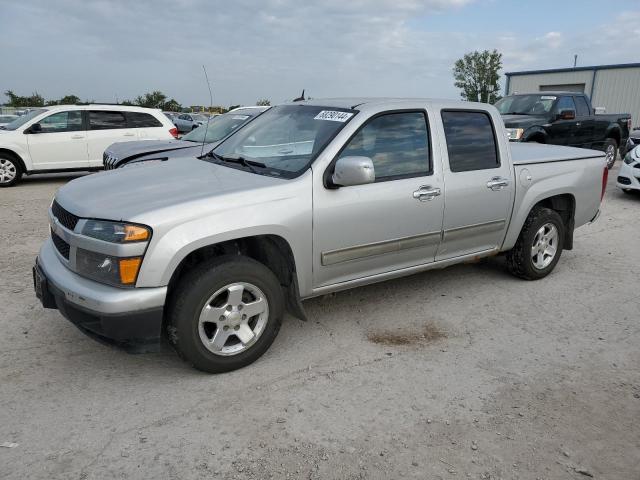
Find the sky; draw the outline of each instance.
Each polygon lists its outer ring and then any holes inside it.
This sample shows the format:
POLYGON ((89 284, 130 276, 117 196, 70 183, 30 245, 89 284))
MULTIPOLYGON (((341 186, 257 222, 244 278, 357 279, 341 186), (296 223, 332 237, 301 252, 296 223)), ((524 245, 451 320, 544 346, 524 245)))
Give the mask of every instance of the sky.
MULTIPOLYGON (((564 1, 468 0, 115 0, 0 0, 0 93, 10 89, 23 96, 36 91, 48 99, 71 94, 97 102, 115 102, 133 98, 148 91, 160 90, 184 105, 209 105, 209 95, 202 67, 206 67, 213 92, 213 105, 252 104, 265 97, 275 104, 299 96, 303 88, 310 97, 373 96, 459 98, 459 91, 453 85, 452 69, 454 61, 472 50, 496 49, 503 54, 503 72, 573 66, 573 54, 578 54, 578 66, 640 62, 640 0, 605 1, 587 0, 564 1)), ((8 100, 0 95, 0 103, 8 100)))

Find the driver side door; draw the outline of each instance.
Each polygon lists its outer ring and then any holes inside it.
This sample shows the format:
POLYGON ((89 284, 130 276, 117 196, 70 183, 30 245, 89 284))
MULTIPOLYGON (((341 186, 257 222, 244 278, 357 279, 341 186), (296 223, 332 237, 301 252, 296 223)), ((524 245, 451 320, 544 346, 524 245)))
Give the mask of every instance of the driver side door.
POLYGON ((83 169, 88 167, 88 152, 87 135, 81 110, 70 110, 68 111, 58 111, 43 118, 37 122, 41 128, 40 132, 32 133, 25 133, 34 170, 77 169, 83 169))
MULTIPOLYGON (((350 139, 335 159, 357 156, 371 158, 374 167, 375 183, 331 188, 314 181, 313 238, 313 266, 314 288, 326 286, 432 262, 440 242, 444 203, 444 186, 441 172, 434 165, 440 165, 440 159, 434 160, 436 149, 432 148, 426 112, 422 110, 384 112, 369 119, 350 139), (425 191, 432 191, 433 195, 420 195, 425 191)), ((313 175, 324 175, 323 171, 313 175)))

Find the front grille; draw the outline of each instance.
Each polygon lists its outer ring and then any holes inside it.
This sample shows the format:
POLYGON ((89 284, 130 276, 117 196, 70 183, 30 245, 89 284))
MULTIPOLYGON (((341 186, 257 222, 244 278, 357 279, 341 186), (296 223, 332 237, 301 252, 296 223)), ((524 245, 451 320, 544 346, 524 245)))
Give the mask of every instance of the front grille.
POLYGON ((70 251, 70 245, 64 240, 52 231, 51 234, 53 243, 58 251, 64 258, 68 260, 70 251))
POLYGON ((111 154, 106 151, 103 154, 103 165, 105 170, 109 170, 117 168, 118 160, 118 158, 111 154))
POLYGON ((54 200, 51 208, 53 214, 64 227, 68 229, 73 231, 80 218, 72 214, 63 208, 54 200))

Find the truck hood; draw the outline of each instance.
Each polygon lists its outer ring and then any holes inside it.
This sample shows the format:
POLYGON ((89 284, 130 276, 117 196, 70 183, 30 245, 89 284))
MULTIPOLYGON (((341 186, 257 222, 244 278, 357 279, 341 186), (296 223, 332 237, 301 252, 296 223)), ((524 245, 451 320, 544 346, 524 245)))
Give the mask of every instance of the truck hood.
MULTIPOLYGON (((262 188, 280 185, 288 181, 282 179, 265 176, 217 164, 191 157, 180 157, 169 160, 145 163, 120 169, 101 172, 73 180, 58 190, 56 200, 63 208, 80 217, 114 220, 140 221, 144 214, 183 204, 198 204, 211 205, 217 197, 247 191, 255 191, 262 188)), ((241 195, 247 202, 252 201, 253 195, 241 195)))
POLYGON ((548 122, 548 118, 544 116, 532 115, 502 115, 503 120, 506 128, 523 128, 525 129, 531 126, 537 125, 541 125, 548 122))

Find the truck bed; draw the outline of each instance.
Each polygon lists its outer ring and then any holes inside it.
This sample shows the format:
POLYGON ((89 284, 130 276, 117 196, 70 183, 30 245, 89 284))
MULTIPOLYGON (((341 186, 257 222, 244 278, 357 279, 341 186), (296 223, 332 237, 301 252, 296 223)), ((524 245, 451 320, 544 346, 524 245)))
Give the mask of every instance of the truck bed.
POLYGON ((521 165, 545 163, 572 160, 601 157, 605 156, 604 152, 597 150, 534 143, 514 143, 510 142, 512 159, 514 165, 521 165))

